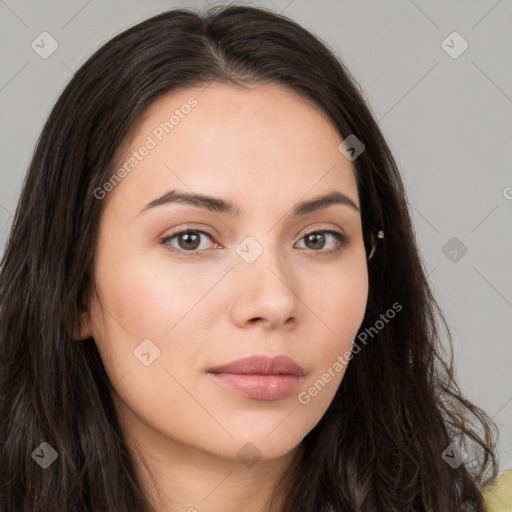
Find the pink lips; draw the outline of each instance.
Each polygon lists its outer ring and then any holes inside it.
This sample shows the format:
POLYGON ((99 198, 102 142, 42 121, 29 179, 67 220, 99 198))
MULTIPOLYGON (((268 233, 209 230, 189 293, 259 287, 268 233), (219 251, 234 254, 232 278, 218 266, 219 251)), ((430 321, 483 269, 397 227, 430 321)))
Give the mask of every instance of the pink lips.
POLYGON ((219 367, 210 369, 209 372, 216 381, 223 386, 247 397, 258 400, 277 400, 287 397, 295 391, 302 381, 305 374, 304 370, 289 357, 281 355, 271 358, 264 356, 254 356, 238 360, 219 367))

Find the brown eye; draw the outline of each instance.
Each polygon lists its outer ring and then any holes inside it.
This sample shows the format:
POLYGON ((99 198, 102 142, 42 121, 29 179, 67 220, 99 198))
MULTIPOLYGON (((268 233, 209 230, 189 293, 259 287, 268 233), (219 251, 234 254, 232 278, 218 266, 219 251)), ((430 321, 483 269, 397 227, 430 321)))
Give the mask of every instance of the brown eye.
POLYGON ((332 252, 341 249, 346 241, 345 235, 339 232, 332 230, 318 230, 307 233, 301 240, 304 240, 307 249, 310 249, 315 252, 332 252), (334 238, 338 242, 337 246, 333 249, 322 251, 326 243, 329 239, 329 235, 334 238))
MULTIPOLYGON (((175 233, 163 239, 161 243, 173 251, 187 256, 192 255, 196 255, 206 252, 206 248, 200 248, 202 235, 206 236, 209 240, 214 241, 214 236, 205 231, 196 229, 187 229, 175 233), (169 243, 174 240, 174 243, 169 243)), ((346 238, 344 234, 334 230, 316 230, 308 233, 302 237, 300 241, 304 241, 307 249, 311 250, 313 253, 328 254, 341 250, 346 242, 346 238), (330 241, 334 240, 334 244, 331 242, 332 247, 325 249, 325 245, 330 241)))
POLYGON ((176 239, 177 241, 178 247, 171 244, 171 249, 180 252, 188 252, 195 254, 198 252, 202 252, 202 250, 197 250, 201 242, 201 235, 207 236, 211 241, 214 238, 208 232, 201 230, 193 230, 189 229, 175 233, 172 235, 163 239, 161 243, 165 245, 170 241, 176 239))

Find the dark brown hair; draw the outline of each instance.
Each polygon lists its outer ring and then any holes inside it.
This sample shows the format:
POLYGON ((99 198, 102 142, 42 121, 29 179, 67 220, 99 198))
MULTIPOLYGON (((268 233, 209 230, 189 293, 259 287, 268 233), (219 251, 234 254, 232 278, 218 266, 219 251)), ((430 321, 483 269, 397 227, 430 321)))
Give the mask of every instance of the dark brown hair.
POLYGON ((93 195, 115 172, 116 157, 148 106, 171 90, 215 82, 242 88, 249 84, 278 83, 312 101, 329 116, 343 138, 353 134, 365 144, 365 150, 353 163, 356 170, 365 245, 369 253, 377 228, 386 232, 369 264, 369 298, 360 332, 371 327, 394 302, 403 308, 351 361, 333 401, 316 427, 305 437, 297 471, 289 472, 282 484, 286 492, 285 512, 357 511, 362 512, 427 512, 485 511, 480 486, 498 473, 494 431, 497 427, 483 411, 463 397, 454 380, 450 331, 431 291, 416 243, 400 173, 359 86, 338 57, 320 40, 288 18, 258 7, 216 7, 203 11, 181 9, 164 12, 121 33, 99 48, 79 69, 59 97, 44 126, 31 161, 6 248, 0 276, 0 354, 3 364, 0 380, 0 509, 4 512, 90 511, 145 512, 152 510, 136 477, 111 399, 111 385, 93 339, 74 341, 81 297, 93 287, 92 266, 103 202, 93 195), (452 442, 472 446, 472 459, 452 468, 441 455, 452 442), (44 441, 55 449, 59 458, 45 470, 33 461, 32 453, 44 441), (441 324, 449 342, 449 358, 442 347, 441 324))

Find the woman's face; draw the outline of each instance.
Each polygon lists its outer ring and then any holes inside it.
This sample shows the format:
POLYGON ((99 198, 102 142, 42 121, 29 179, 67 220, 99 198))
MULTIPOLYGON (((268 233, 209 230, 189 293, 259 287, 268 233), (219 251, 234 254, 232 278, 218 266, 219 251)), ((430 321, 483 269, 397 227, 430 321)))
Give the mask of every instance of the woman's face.
POLYGON ((104 201, 94 265, 96 294, 87 301, 88 311, 83 313, 81 337, 93 336, 115 390, 114 399, 122 424, 143 443, 151 443, 163 458, 178 446, 230 459, 272 459, 292 451, 319 421, 332 400, 346 369, 344 354, 349 351, 364 317, 368 288, 367 268, 354 166, 338 149, 342 139, 328 119, 301 97, 275 84, 244 90, 213 84, 171 92, 154 103, 144 116, 116 169, 117 179, 94 193, 104 201), (295 374, 292 366, 245 364, 212 373, 212 369, 252 356, 287 356, 303 369, 295 374), (300 204, 337 192, 338 201, 297 209, 300 204), (211 196, 217 200, 172 201, 172 194, 211 196), (344 235, 344 242, 325 229, 344 235))

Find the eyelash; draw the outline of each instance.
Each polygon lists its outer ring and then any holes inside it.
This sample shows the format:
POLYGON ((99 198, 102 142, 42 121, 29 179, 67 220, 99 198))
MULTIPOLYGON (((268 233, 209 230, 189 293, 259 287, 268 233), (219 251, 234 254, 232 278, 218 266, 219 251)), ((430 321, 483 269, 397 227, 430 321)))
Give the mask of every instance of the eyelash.
MULTIPOLYGON (((299 241, 307 237, 308 235, 320 233, 325 233, 333 235, 338 241, 337 247, 329 250, 310 250, 312 256, 318 256, 331 255, 338 252, 344 248, 347 242, 346 236, 342 233, 335 230, 325 229, 318 230, 313 230, 306 233, 301 237, 299 241)), ((200 229, 184 229, 186 230, 179 231, 162 239, 160 243, 171 251, 188 257, 189 256, 202 255, 206 250, 187 251, 173 247, 166 243, 180 235, 188 233, 199 233, 204 235, 213 241, 214 237, 209 233, 200 229)))

